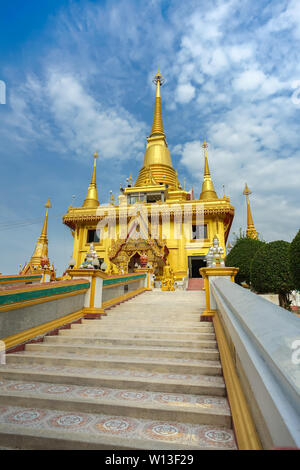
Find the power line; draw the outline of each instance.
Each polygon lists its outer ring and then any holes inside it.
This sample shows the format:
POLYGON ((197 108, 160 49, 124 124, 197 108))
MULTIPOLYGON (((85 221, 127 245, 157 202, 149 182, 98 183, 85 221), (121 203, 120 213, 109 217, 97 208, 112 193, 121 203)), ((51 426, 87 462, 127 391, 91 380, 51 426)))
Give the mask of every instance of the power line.
MULTIPOLYGON (((33 219, 25 221, 13 222, 7 223, 0 223, 0 232, 12 229, 16 229, 17 228, 22 227, 39 224, 43 222, 42 221, 39 217, 39 219, 33 219)), ((62 214, 54 214, 56 215, 51 215, 51 219, 50 220, 54 218, 55 219, 61 218, 64 215, 62 214)))

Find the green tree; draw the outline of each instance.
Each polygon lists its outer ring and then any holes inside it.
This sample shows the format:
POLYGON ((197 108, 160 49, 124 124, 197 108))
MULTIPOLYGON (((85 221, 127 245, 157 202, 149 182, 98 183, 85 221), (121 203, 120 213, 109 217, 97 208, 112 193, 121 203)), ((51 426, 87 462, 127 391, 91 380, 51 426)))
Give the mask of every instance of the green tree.
POLYGON ((236 276, 235 281, 239 284, 245 282, 250 285, 250 268, 252 260, 257 251, 266 243, 262 241, 241 236, 242 237, 237 238, 233 247, 226 257, 225 261, 225 265, 229 267, 238 267, 239 271, 236 276))
POLYGON ((289 257, 290 243, 285 241, 280 240, 264 244, 256 253, 252 261, 250 277, 251 286, 258 294, 265 294, 269 293, 278 294, 280 306, 289 309, 290 304, 289 295, 295 287, 291 274, 290 269, 289 257))
POLYGON ((295 284, 295 289, 300 290, 300 229, 291 243, 289 253, 290 269, 293 280, 295 284))

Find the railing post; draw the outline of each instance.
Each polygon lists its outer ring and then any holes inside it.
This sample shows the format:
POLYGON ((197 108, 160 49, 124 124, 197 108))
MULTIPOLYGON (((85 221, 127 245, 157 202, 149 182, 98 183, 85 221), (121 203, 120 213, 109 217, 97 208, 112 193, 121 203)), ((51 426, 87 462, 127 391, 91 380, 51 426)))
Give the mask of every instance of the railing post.
POLYGON ((42 276, 40 282, 41 283, 43 283, 50 282, 51 278, 51 270, 48 268, 47 268, 42 271, 42 276))
POLYGON ((206 298, 206 308, 202 313, 200 317, 200 321, 211 321, 216 312, 216 303, 212 295, 210 287, 211 281, 221 276, 230 280, 234 283, 235 277, 239 270, 239 268, 231 267, 208 267, 206 268, 201 268, 200 273, 204 280, 204 286, 206 298))
POLYGON ((69 269, 67 272, 70 277, 74 279, 87 279, 90 283, 90 287, 87 292, 85 298, 84 308, 85 318, 98 318, 105 313, 102 307, 102 302, 103 280, 107 278, 106 274, 99 270, 89 269, 82 269, 69 269))
POLYGON ((146 290, 149 291, 153 290, 154 282, 153 268, 138 268, 133 271, 136 273, 141 273, 146 274, 144 287, 145 287, 146 290))

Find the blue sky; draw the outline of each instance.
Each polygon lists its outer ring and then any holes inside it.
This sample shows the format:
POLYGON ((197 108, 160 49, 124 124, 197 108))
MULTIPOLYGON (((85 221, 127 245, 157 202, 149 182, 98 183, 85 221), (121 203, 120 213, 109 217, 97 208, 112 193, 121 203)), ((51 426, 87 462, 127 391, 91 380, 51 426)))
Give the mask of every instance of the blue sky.
POLYGON ((231 236, 246 226, 246 209, 243 189, 246 181, 252 191, 251 204, 256 228, 265 240, 285 239, 290 242, 299 228, 300 212, 299 198, 300 192, 300 5, 298 0, 264 0, 176 1, 154 0, 72 1, 60 0, 26 1, 17 0, 0 5, 0 79, 6 83, 6 104, 0 104, 0 215, 0 272, 12 274, 30 258, 43 221, 45 203, 50 196, 53 206, 49 214, 49 255, 61 274, 71 256, 73 240, 68 228, 62 225, 61 219, 75 195, 74 205, 82 205, 91 176, 94 150, 99 152, 97 179, 100 201, 108 202, 110 189, 116 196, 131 171, 136 178, 143 161, 146 139, 151 129, 154 104, 154 87, 151 80, 158 67, 166 79, 162 92, 164 125, 174 167, 178 172, 181 183, 186 179, 186 187, 194 186, 196 195, 200 193, 203 173, 202 140, 207 138, 210 168, 217 193, 223 196, 223 184, 236 210, 231 236))

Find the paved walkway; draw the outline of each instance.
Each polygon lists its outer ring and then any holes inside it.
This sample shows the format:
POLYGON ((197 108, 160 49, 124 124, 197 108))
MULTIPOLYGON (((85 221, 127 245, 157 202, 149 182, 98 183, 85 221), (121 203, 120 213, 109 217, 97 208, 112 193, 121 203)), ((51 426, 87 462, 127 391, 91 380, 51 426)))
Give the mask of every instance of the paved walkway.
POLYGON ((7 364, 0 366, 0 447, 33 449, 236 449, 236 444, 231 425, 231 419, 213 327, 211 323, 199 322, 199 316, 204 307, 204 293, 197 291, 155 292, 148 292, 107 311, 107 316, 99 320, 83 320, 81 324, 74 324, 70 330, 61 330, 59 335, 45 337, 44 342, 27 345, 25 352, 7 355, 7 364))

